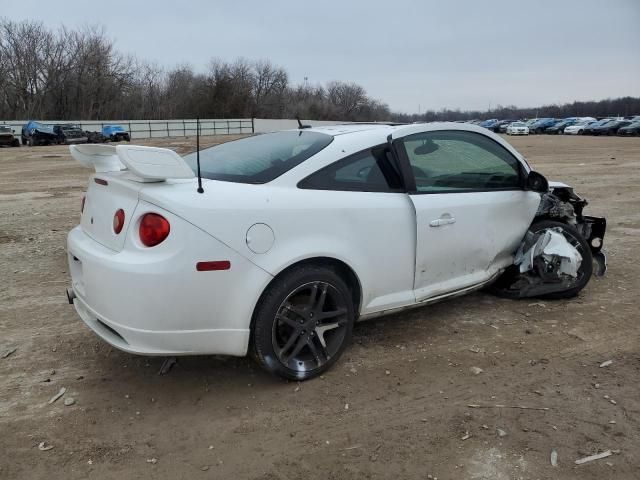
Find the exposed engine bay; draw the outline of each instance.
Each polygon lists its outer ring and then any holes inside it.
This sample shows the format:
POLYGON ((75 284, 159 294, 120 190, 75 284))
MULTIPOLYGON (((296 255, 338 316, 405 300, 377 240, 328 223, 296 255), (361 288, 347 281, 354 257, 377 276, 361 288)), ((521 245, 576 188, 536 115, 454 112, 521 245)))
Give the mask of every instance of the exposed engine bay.
POLYGON ((550 184, 549 192, 543 194, 534 220, 514 256, 514 265, 506 270, 492 288, 499 295, 514 298, 545 296, 552 298, 561 298, 573 296, 587 284, 591 275, 602 276, 606 271, 606 258, 602 249, 604 235, 607 221, 603 218, 582 215, 587 201, 575 194, 572 188, 563 184, 550 184))

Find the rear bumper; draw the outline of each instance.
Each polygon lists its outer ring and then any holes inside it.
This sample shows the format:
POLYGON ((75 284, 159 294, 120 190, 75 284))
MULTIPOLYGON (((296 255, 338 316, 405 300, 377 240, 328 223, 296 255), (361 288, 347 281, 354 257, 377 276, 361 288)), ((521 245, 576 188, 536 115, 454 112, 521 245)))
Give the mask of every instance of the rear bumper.
POLYGON ((175 216, 162 211, 171 223, 171 235, 162 244, 152 248, 137 248, 132 239, 127 238, 123 250, 119 252, 109 249, 91 238, 78 226, 68 234, 68 260, 72 280, 71 299, 78 314, 87 326, 106 342, 123 351, 147 355, 219 354, 241 356, 245 355, 248 347, 250 322, 257 299, 272 277, 267 273, 211 236, 175 216), (229 260, 232 268, 225 271, 198 272, 195 267, 198 261, 229 260))
POLYGON ((245 355, 249 337, 249 329, 234 330, 228 329, 186 331, 180 330, 161 331, 157 330, 145 330, 133 328, 114 322, 98 314, 82 299, 78 297, 77 292, 73 302, 76 312, 87 326, 100 338, 117 349, 130 353, 149 356, 208 354, 245 355))

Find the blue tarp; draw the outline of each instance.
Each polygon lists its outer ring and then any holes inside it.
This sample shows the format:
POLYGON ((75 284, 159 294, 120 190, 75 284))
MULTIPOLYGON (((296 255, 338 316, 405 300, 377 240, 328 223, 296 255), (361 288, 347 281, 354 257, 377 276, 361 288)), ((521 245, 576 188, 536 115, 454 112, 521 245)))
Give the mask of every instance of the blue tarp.
POLYGON ((25 131, 31 136, 35 130, 42 133, 47 133, 53 135, 55 135, 52 125, 47 125, 34 121, 29 121, 25 126, 25 131))

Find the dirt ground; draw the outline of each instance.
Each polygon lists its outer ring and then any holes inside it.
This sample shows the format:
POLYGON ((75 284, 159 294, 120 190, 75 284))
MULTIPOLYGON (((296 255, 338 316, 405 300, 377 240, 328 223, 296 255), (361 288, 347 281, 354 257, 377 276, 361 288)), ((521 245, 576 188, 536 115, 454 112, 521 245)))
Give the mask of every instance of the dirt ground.
MULTIPOLYGON (((301 384, 283 382, 260 371, 248 358, 182 357, 168 375, 157 375, 163 359, 134 356, 110 348, 85 327, 64 296, 69 282, 65 250, 66 233, 79 221, 80 200, 90 171, 73 162, 65 146, 0 149, 0 397, 0 479, 125 479, 142 478, 173 479, 386 479, 623 479, 640 478, 640 322, 638 318, 640 279, 640 138, 534 136, 508 139, 549 179, 566 181, 591 201, 586 211, 609 219, 605 243, 610 269, 603 279, 594 279, 578 298, 569 301, 503 300, 481 293, 355 326, 354 341, 337 365, 321 378, 301 384), (610 457, 576 466, 575 459, 610 449, 610 457), (51 405, 47 401, 65 386, 66 395, 51 405), (558 467, 550 466, 551 449, 558 450, 558 467), (536 407, 541 410, 491 407, 497 405, 536 407), (63 400, 71 396, 76 403, 66 407, 63 400), (40 451, 40 442, 53 449, 40 451), (472 403, 492 408, 469 408, 472 403), (474 375, 472 366, 484 370, 474 375)), ((154 140, 153 144, 185 151, 192 147, 194 139, 154 140)))

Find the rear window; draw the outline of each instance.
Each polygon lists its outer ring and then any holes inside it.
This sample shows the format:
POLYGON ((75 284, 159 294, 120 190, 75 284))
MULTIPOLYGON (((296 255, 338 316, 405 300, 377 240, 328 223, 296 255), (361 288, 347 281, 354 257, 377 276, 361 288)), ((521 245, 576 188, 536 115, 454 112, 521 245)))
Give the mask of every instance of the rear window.
MULTIPOLYGON (((201 174, 203 178, 234 182, 259 184, 268 182, 288 171, 322 150, 331 143, 334 137, 322 133, 300 130, 263 134, 225 143, 200 151, 201 174)), ((189 166, 196 172, 196 152, 184 157, 189 166)))

